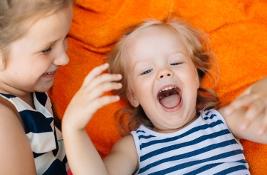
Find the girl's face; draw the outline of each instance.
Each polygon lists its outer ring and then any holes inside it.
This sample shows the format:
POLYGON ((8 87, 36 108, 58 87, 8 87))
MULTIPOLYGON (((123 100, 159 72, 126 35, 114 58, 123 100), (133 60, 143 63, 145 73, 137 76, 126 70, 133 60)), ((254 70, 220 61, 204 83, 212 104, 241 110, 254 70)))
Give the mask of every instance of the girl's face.
POLYGON ((129 87, 127 96, 131 104, 136 107, 141 104, 146 114, 153 124, 156 130, 160 132, 171 132, 177 130, 191 122, 195 116, 196 112, 196 106, 197 90, 199 87, 199 79, 196 68, 193 63, 185 46, 175 31, 172 30, 165 27, 154 26, 146 28, 136 33, 129 39, 127 47, 127 60, 124 61, 127 72, 127 80, 129 87))
POLYGON ((46 91, 52 86, 56 72, 59 66, 67 64, 69 60, 66 54, 66 37, 70 27, 72 14, 70 8, 65 8, 49 16, 42 17, 34 23, 23 37, 11 43, 8 47, 8 51, 5 66, 2 65, 0 76, 0 87, 1 91, 5 91, 14 94, 14 95, 37 91, 41 92, 46 91))

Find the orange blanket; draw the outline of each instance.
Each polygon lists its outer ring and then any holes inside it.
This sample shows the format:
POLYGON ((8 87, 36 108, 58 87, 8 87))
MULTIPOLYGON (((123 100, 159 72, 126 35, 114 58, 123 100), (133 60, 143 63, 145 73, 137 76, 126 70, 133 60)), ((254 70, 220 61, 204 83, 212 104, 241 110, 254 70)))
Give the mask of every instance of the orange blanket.
MULTIPOLYGON (((74 14, 73 25, 70 33, 69 46, 68 52, 71 60, 68 66, 61 69, 57 75, 55 85, 51 92, 52 99, 57 112, 61 117, 66 106, 75 92, 80 86, 85 75, 95 66, 105 62, 105 55, 121 35, 124 29, 131 25, 141 22, 143 19, 152 18, 162 19, 170 15, 175 15, 180 17, 194 26, 208 33, 211 47, 215 54, 216 60, 212 69, 214 74, 220 75, 217 84, 213 85, 207 80, 204 81, 204 86, 211 86, 215 88, 224 105, 228 103, 235 98, 238 94, 252 83, 267 75, 267 2, 263 0, 196 0, 192 1, 182 0, 102 0, 77 0, 74 10, 74 14)), ((111 147, 120 137, 113 115, 116 110, 123 106, 119 102, 106 107, 98 112, 87 127, 87 130, 100 153, 104 156, 109 152, 111 147)), ((267 174, 267 145, 263 145, 252 143, 247 141, 243 141, 246 156, 249 162, 251 168, 252 174, 257 175, 267 174)))

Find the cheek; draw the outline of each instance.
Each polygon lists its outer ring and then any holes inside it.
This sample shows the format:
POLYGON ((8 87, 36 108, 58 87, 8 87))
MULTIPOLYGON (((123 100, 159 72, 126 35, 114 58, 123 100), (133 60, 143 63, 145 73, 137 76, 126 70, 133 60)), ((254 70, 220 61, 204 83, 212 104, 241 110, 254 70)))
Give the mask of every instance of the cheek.
POLYGON ((197 70, 193 64, 188 70, 188 72, 191 72, 187 74, 192 78, 188 78, 190 79, 192 84, 193 84, 195 88, 199 88, 200 84, 199 78, 197 70))

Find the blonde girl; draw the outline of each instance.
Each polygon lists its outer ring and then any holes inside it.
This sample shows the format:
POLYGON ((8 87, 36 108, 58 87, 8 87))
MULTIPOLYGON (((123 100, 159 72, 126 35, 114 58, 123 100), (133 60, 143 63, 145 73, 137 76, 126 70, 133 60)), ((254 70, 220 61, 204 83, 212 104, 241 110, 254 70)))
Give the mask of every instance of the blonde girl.
MULTIPOLYGON (((63 121, 63 134, 70 166, 74 174, 88 174, 101 175, 110 174, 114 175, 149 174, 242 174, 250 174, 248 165, 244 156, 242 147, 238 140, 239 138, 251 140, 262 143, 267 143, 266 130, 266 104, 259 102, 266 101, 266 93, 255 96, 249 93, 254 92, 254 86, 248 89, 244 94, 249 94, 253 102, 257 104, 256 108, 244 98, 239 99, 231 106, 216 110, 217 98, 206 90, 200 87, 201 78, 208 72, 210 57, 198 31, 177 20, 165 21, 156 21, 145 22, 124 36, 115 47, 110 56, 109 62, 94 69, 86 78, 81 88, 74 97, 65 113, 63 121), (131 133, 123 138, 115 144, 110 154, 102 161, 93 144, 84 131, 86 125, 96 111, 105 105, 119 100, 119 96, 127 100, 130 107, 130 120, 134 120, 131 133), (245 131, 240 128, 247 120, 245 116, 248 112, 252 113, 252 121, 245 131), (110 90, 116 90, 118 95, 111 96, 103 95, 103 93, 110 90), (111 74, 103 73, 110 64, 111 74)), ((264 92, 266 81, 262 81, 258 87, 260 92, 264 92)))
POLYGON ((66 54, 66 37, 70 27, 72 15, 71 8, 72 4, 72 0, 1 0, 0 3, 0 138, 1 142, 0 147, 0 174, 18 174, 22 175, 45 174, 55 174, 59 175, 67 173, 66 158, 61 134, 54 122, 53 112, 51 108, 51 104, 46 92, 50 89, 53 84, 55 74, 58 68, 68 63, 69 60, 66 54))

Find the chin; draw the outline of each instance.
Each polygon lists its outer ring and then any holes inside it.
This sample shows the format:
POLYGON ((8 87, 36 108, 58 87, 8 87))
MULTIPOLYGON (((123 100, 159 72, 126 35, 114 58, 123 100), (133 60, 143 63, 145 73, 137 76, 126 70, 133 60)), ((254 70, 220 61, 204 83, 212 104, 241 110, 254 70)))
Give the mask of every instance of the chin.
POLYGON ((38 92, 45 92, 49 91, 52 86, 52 85, 48 86, 44 86, 35 88, 35 91, 38 92))

